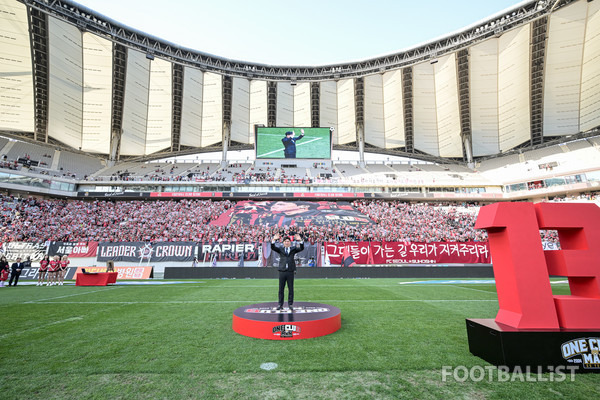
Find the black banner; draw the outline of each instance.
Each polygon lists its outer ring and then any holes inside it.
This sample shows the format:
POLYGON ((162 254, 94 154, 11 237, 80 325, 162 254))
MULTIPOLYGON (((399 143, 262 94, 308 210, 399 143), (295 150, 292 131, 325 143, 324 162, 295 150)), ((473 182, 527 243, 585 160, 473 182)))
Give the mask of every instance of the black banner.
POLYGON ((202 242, 198 243, 198 258, 201 263, 204 262, 231 261, 239 261, 243 258, 244 261, 254 261, 258 260, 259 243, 235 242, 202 242))
MULTIPOLYGON (((25 280, 29 281, 34 280, 38 280, 39 267, 32 267, 30 268, 23 268, 19 277, 19 281, 25 280)), ((68 267, 65 277, 66 280, 75 279, 75 274, 77 270, 77 267, 68 267)))
POLYGON ((175 262, 192 261, 195 255, 195 242, 159 242, 154 244, 142 242, 101 242, 98 247, 97 258, 98 261, 119 261, 145 263, 152 262, 175 262))
POLYGON ((3 243, 2 252, 9 262, 14 262, 19 257, 24 261, 28 255, 31 259, 31 261, 37 261, 42 260, 46 253, 47 247, 45 243, 14 242, 3 243))
POLYGON ((174 261, 181 262, 192 261, 195 255, 196 247, 196 242, 158 242, 152 246, 152 251, 151 262, 157 262, 174 261))
POLYGON ((143 198, 150 197, 150 192, 128 192, 130 191, 124 192, 116 191, 114 192, 78 192, 77 195, 78 197, 105 198, 143 198))
POLYGON ((145 262, 149 262, 152 254, 152 246, 150 243, 140 242, 100 242, 98 248, 97 257, 97 261, 120 261, 137 262, 141 263, 145 262))

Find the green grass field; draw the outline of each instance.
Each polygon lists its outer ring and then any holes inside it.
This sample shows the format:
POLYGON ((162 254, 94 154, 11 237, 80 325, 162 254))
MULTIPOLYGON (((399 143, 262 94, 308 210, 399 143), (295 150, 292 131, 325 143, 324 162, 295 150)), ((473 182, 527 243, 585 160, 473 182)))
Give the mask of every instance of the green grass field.
MULTIPOLYGON (((442 381, 441 366, 488 366, 486 362, 469 354, 464 318, 494 318, 498 308, 494 284, 400 284, 401 279, 319 280, 296 280, 296 300, 326 303, 339 307, 342 313, 342 329, 332 335, 312 339, 289 341, 259 340, 238 335, 231 328, 233 309, 249 304, 276 300, 277 282, 273 280, 209 280, 167 285, 123 285, 108 287, 46 287, 24 286, 0 289, 1 384, 0 399, 405 399, 598 399, 600 377, 596 374, 582 374, 562 382, 502 382, 485 380, 477 382, 442 381), (270 362, 279 365, 275 370, 262 370, 261 364, 270 362)), ((555 293, 570 293, 566 284, 554 284, 555 293)))
POLYGON ((283 145, 281 139, 284 138, 287 131, 294 131, 296 137, 301 135, 300 129, 305 129, 305 136, 296 142, 297 158, 312 159, 331 159, 331 153, 330 132, 329 128, 288 128, 258 128, 256 140, 256 157, 259 159, 280 158, 284 158, 283 145))

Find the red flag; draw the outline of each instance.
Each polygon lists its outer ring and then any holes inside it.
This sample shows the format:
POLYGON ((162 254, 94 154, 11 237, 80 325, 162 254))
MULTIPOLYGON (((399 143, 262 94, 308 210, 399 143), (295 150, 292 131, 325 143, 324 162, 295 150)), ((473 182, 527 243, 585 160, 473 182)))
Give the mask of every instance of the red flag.
POLYGON ((356 264, 355 260, 353 258, 350 253, 349 248, 348 246, 345 246, 343 250, 341 265, 343 267, 350 267, 356 264))

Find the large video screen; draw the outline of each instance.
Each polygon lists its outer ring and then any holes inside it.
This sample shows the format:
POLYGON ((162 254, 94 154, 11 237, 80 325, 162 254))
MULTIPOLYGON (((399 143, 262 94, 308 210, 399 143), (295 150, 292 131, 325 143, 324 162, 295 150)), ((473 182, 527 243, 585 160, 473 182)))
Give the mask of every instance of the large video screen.
POLYGON ((331 159, 331 133, 330 128, 322 128, 256 127, 256 159, 284 159, 288 158, 307 159, 331 159))

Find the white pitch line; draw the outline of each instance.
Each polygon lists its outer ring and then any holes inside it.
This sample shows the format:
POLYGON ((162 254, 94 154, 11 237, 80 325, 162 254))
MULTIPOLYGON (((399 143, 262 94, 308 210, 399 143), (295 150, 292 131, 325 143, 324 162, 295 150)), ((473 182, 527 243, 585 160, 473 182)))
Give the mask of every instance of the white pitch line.
POLYGON ((254 302, 254 303, 269 302, 273 300, 250 301, 240 300, 214 300, 200 301, 202 300, 194 301, 184 301, 186 300, 179 301, 173 300, 171 301, 31 301, 30 304, 123 304, 127 305, 144 304, 206 304, 233 303, 247 303, 254 302))
MULTIPOLYGON (((257 158, 262 158, 271 154, 284 151, 282 150, 284 149, 281 149, 273 151, 260 155, 258 155, 257 158)), ((324 138, 316 138, 314 139, 300 143, 301 144, 296 144, 296 148, 297 147, 319 140, 321 140, 324 138)))
MULTIPOLYGON (((236 303, 242 303, 255 304, 259 303, 274 302, 270 300, 208 300, 204 301, 200 300, 196 301, 126 301, 104 301, 74 302, 63 301, 51 302, 40 301, 38 302, 31 302, 37 304, 124 304, 128 305, 145 304, 213 304, 236 303)), ((496 302, 496 299, 378 299, 372 300, 313 300, 313 302, 322 303, 338 303, 342 302, 347 303, 378 302, 496 302)))
POLYGON ((28 304, 42 302, 50 300, 59 299, 63 298, 76 296, 94 293, 110 290, 112 290, 117 288, 119 288, 115 286, 113 287, 85 292, 80 293, 76 293, 67 295, 54 297, 50 298, 36 300, 32 300, 24 302, 24 304, 28 304))
POLYGON ((496 292, 489 291, 478 289, 468 287, 464 287, 460 286, 451 285, 449 286, 455 287, 461 289, 471 290, 473 291, 484 292, 484 293, 496 295, 496 292))
POLYGON ((495 299, 376 299, 370 300, 364 299, 362 300, 312 300, 315 302, 377 302, 475 302, 498 301, 495 299))
MULTIPOLYGON (((398 288, 398 285, 311 285, 309 286, 303 286, 303 288, 307 288, 324 287, 332 289, 338 288, 338 287, 362 289, 367 288, 390 287, 398 288)), ((277 288, 277 283, 271 285, 259 286, 224 286, 202 286, 203 288, 208 289, 233 288, 273 288, 273 287, 277 288)), ((416 285, 411 285, 406 287, 418 286, 416 285)), ((425 285, 428 286, 436 286, 434 285, 425 285)), ((438 285, 441 286, 449 286, 447 285, 438 285)), ((296 281, 297 287, 299 285, 296 281)), ((186 287, 192 287, 191 285, 186 287)), ((424 284, 420 286, 425 286, 424 284)))

